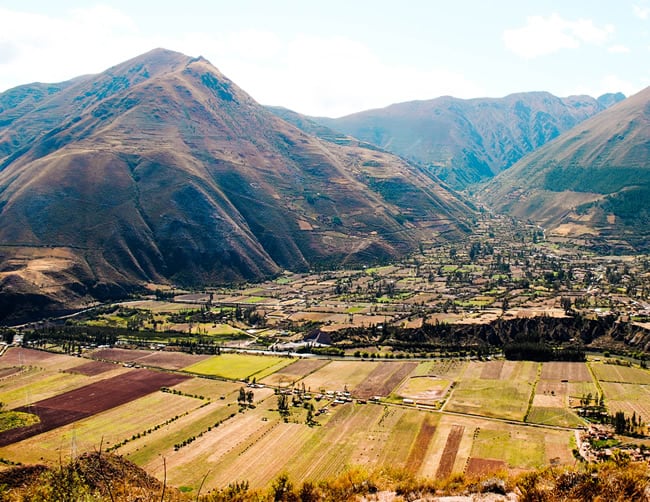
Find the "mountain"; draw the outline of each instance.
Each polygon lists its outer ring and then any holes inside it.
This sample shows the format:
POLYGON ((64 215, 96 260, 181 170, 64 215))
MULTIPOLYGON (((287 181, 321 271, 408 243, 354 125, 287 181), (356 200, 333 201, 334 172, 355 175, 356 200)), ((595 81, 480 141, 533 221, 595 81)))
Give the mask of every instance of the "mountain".
POLYGON ((521 218, 531 219, 547 227, 557 236, 580 237, 603 249, 629 251, 650 249, 650 124, 650 86, 584 122, 526 157, 491 181, 481 192, 481 197, 494 208, 521 218))
POLYGON ((0 93, 0 317, 17 316, 35 306, 57 310, 90 300, 119 297, 148 283, 170 282, 195 286, 269 277, 285 269, 295 270, 392 259, 414 250, 422 240, 454 238, 468 231, 466 220, 473 211, 463 200, 408 163, 392 155, 364 147, 356 140, 332 143, 303 132, 266 110, 204 59, 158 49, 96 74, 55 85, 33 84, 0 93))
POLYGON ((509 167, 524 156, 584 120, 604 110, 607 105, 621 99, 621 94, 604 96, 601 101, 587 96, 573 96, 561 99, 546 92, 516 93, 502 98, 459 99, 447 96, 425 101, 415 101, 396 104, 380 109, 365 111, 336 119, 314 118, 317 122, 375 145, 425 167, 455 188, 461 189, 471 184, 489 179, 509 167))

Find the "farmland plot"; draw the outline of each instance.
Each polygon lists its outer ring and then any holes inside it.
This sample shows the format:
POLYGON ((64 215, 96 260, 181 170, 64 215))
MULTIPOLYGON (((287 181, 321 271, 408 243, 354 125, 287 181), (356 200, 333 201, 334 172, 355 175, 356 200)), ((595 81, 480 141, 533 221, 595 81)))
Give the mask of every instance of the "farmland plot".
POLYGON ((33 366, 47 369, 52 368, 59 370, 63 370, 86 363, 86 360, 62 354, 56 354, 34 349, 28 349, 20 347, 10 347, 5 354, 0 357, 0 367, 25 366, 33 366))
POLYGON ((185 414, 201 405, 201 401, 187 397, 156 392, 142 398, 95 415, 32 437, 0 449, 0 456, 9 456, 24 463, 35 463, 45 461, 56 462, 78 452, 99 450, 100 446, 108 448, 115 444, 142 433, 176 416, 185 414))
POLYGON ((571 408, 578 405, 581 397, 589 393, 597 396, 597 390, 585 363, 575 362, 547 362, 543 364, 539 382, 537 384, 531 408, 526 418, 527 422, 568 427, 577 427, 585 423, 571 408))
POLYGON ((330 362, 322 359, 300 359, 284 367, 263 379, 263 383, 269 385, 281 387, 290 387, 299 381, 304 377, 318 370, 330 362))
POLYGON ((394 388, 398 385, 414 370, 418 363, 412 362, 403 363, 387 362, 379 362, 366 379, 356 386, 352 392, 355 397, 366 399, 375 396, 388 396, 394 388))
POLYGON ((601 382, 601 386, 603 390, 608 411, 612 414, 618 411, 623 411, 629 418, 635 413, 637 417, 641 417, 646 424, 650 423, 650 386, 626 383, 606 382, 601 382))
POLYGON ((470 363, 457 387, 452 392, 446 404, 446 410, 483 416, 519 420, 523 420, 527 410, 530 396, 533 390, 534 372, 538 365, 528 362, 518 362, 506 361, 501 370, 501 379, 505 371, 507 380, 499 379, 481 379, 480 375, 487 364, 475 362, 470 363), (479 378, 467 378, 479 374, 479 378))
POLYGON ((306 388, 316 391, 325 390, 343 390, 346 386, 349 390, 353 389, 363 381, 374 369, 376 363, 356 361, 343 361, 335 360, 305 378, 300 382, 305 384, 306 388))
POLYGON ((650 372, 645 369, 595 362, 590 364, 592 370, 597 379, 602 382, 602 381, 635 384, 650 384, 650 372))
POLYGON ((245 354, 223 353, 192 365, 185 368, 185 371, 203 375, 211 375, 234 380, 241 380, 254 377, 260 380, 266 376, 292 363, 296 360, 284 357, 251 355, 245 354))
POLYGON ((419 376, 421 377, 412 377, 405 380, 399 388, 395 392, 396 395, 402 398, 412 399, 417 403, 432 405, 443 399, 448 391, 452 383, 451 381, 433 377, 419 376))
POLYGON ((40 423, 34 425, 0 433, 0 446, 5 446, 79 420, 137 399, 153 392, 164 386, 171 386, 186 379, 184 376, 147 370, 133 370, 118 376, 98 381, 70 391, 62 393, 15 410, 36 414, 40 419, 40 423))

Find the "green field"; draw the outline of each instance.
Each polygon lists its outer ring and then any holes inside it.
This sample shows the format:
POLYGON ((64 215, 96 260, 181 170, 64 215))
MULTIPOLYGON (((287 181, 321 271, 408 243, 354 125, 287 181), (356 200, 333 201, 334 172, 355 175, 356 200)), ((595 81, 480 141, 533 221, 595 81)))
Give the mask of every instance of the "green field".
POLYGON ((554 407, 538 407, 532 406, 527 417, 527 422, 548 425, 553 425, 565 427, 576 427, 584 425, 584 421, 574 413, 566 408, 554 407))
POLYGON ((38 416, 29 413, 10 411, 0 412, 0 432, 10 430, 19 427, 29 426, 37 423, 40 421, 38 416))
POLYGON ((608 364, 597 362, 593 362, 590 366, 596 378, 600 381, 617 382, 635 384, 650 384, 650 371, 645 369, 629 367, 615 364, 608 364))
POLYGON ((517 420, 523 420, 526 413, 533 384, 527 382, 512 380, 508 381, 498 380, 467 380, 461 382, 452 392, 444 410, 476 415, 517 420))
POLYGON ((509 467, 532 468, 538 468, 543 466, 545 462, 544 439, 545 432, 537 430, 511 429, 492 429, 487 426, 479 429, 475 437, 471 452, 472 457, 477 458, 501 460, 507 463, 509 467))
POLYGON ((288 365, 295 361, 295 359, 283 357, 250 355, 246 354, 222 353, 222 354, 200 362, 185 368, 185 371, 202 375, 216 376, 228 379, 237 380, 242 380, 255 377, 258 381, 283 367, 288 365))

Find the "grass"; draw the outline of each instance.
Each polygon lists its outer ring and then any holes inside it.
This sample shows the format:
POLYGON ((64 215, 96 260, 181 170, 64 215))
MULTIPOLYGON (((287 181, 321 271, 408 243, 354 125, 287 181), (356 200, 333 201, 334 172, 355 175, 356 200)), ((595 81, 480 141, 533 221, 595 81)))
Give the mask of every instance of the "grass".
POLYGON ((489 417, 523 420, 526 413, 533 384, 521 381, 481 380, 467 380, 461 382, 451 395, 446 406, 445 410, 489 417))
POLYGON ((243 354, 225 353, 200 362, 185 368, 183 370, 193 373, 204 375, 217 376, 228 379, 235 380, 241 380, 254 377, 257 379, 261 379, 268 375, 293 362, 294 359, 281 357, 269 356, 262 356, 243 354))
POLYGON ((493 459, 505 461, 510 467, 525 468, 539 468, 545 464, 544 443, 544 431, 507 430, 480 428, 474 440, 471 452, 471 456, 475 458, 493 459))
POLYGON ((637 384, 650 384, 650 371, 643 369, 624 366, 619 365, 594 362, 595 363, 591 363, 591 369, 598 380, 602 382, 604 381, 637 384))
POLYGON ((584 421, 577 416, 576 414, 565 408, 547 407, 540 407, 532 406, 526 422, 567 427, 576 427, 584 425, 584 421))
POLYGON ((40 421, 38 416, 29 413, 10 411, 0 412, 0 432, 2 432, 16 428, 25 426, 29 426, 37 423, 40 421))

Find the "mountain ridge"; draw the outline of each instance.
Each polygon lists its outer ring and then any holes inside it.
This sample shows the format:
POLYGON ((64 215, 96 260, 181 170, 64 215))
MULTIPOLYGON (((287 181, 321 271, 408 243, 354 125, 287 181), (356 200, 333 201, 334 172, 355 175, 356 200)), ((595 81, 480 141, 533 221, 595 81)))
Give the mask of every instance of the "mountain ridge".
POLYGON ((582 123, 526 157, 491 181, 480 193, 482 198, 495 209, 548 226, 558 236, 581 237, 606 250, 639 251, 648 249, 647 238, 650 233, 650 216, 647 209, 647 202, 650 198, 650 88, 649 87, 582 123))
MULTIPOLYGON (((467 218, 474 212, 461 198, 402 160, 387 153, 361 147, 358 142, 328 143, 305 133, 270 113, 205 60, 158 48, 98 74, 61 85, 37 102, 27 96, 0 111, 0 157, 0 216, 6 224, 0 228, 0 286, 7 301, 0 305, 0 316, 10 314, 17 297, 43 296, 58 305, 119 296, 148 283, 171 282, 193 286, 271 277, 284 269, 304 271, 310 268, 390 260, 416 249, 420 241, 442 239, 467 233, 467 218), (24 113, 14 117, 11 110, 23 106, 24 113)), ((8 101, 2 93, 0 103, 8 101)))
POLYGON ((621 99, 621 93, 601 96, 601 101, 588 96, 557 97, 547 92, 513 93, 502 98, 483 98, 461 99, 443 95, 434 99, 397 103, 384 108, 365 111, 335 119, 312 117, 314 121, 376 145, 425 167, 456 189, 489 179, 512 165, 519 159, 583 120, 605 109, 607 105, 621 99))

